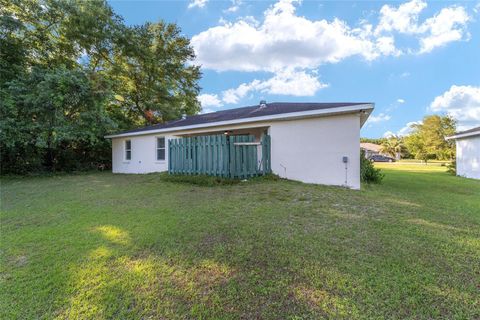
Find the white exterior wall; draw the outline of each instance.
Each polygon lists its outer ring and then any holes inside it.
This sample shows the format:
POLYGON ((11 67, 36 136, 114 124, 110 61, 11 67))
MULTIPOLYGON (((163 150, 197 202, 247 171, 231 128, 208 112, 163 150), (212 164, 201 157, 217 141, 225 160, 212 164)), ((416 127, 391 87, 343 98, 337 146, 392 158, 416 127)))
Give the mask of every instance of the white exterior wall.
POLYGON ((343 115, 292 121, 273 122, 270 128, 271 142, 271 151, 272 171, 282 177, 303 182, 320 184, 346 186, 356 189, 360 189, 360 150, 359 146, 360 134, 360 119, 358 114, 343 115), (344 155, 348 157, 347 170, 345 170, 345 165, 342 161, 344 155))
POLYGON ((156 134, 158 135, 150 135, 136 136, 121 138, 116 138, 112 139, 112 173, 146 173, 168 171, 168 139, 174 138, 174 136, 156 134), (156 161, 156 141, 157 137, 165 137, 165 161, 156 161), (131 140, 131 160, 125 160, 125 140, 131 140))
POLYGON ((475 136, 467 137, 456 139, 456 151, 457 171, 457 175, 466 177, 471 178, 480 179, 480 135, 475 136))
POLYGON ((168 139, 176 138, 180 135, 220 132, 227 130, 235 130, 251 128, 267 128, 271 137, 271 161, 273 173, 285 178, 310 183, 345 186, 345 180, 350 188, 360 189, 360 153, 359 149, 360 129, 360 118, 359 113, 303 119, 265 122, 216 127, 208 129, 186 130, 163 135, 155 134, 116 138, 112 138, 112 172, 117 173, 143 173, 168 171, 168 139), (156 139, 160 136, 166 136, 166 161, 156 161, 156 139), (131 140, 132 155, 130 161, 125 161, 125 140, 131 140), (347 171, 342 160, 343 156, 348 156, 347 171))

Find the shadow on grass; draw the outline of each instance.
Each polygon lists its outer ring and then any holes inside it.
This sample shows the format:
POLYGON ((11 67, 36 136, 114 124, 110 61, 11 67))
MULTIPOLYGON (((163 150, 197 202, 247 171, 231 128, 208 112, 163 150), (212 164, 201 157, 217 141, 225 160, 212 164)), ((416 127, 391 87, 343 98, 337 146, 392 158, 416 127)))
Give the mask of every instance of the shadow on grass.
MULTIPOLYGON (((92 229, 92 234, 101 237, 101 245, 87 253, 84 262, 71 270, 71 280, 75 289, 67 309, 58 318, 295 318, 360 318, 365 314, 382 317, 388 309, 392 318, 441 316, 452 314, 448 306, 456 306, 466 310, 475 296, 444 283, 442 287, 432 285, 429 263, 408 260, 409 249, 394 252, 389 249, 374 250, 364 242, 383 241, 382 236, 376 235, 374 230, 365 230, 362 223, 350 224, 348 231, 358 232, 361 239, 347 234, 343 225, 337 225, 337 230, 318 228, 324 235, 309 231, 306 238, 299 228, 293 235, 285 230, 301 226, 287 225, 286 216, 279 216, 280 225, 261 225, 248 229, 248 236, 241 230, 228 229, 222 222, 205 225, 198 229, 197 219, 192 219, 181 229, 186 230, 197 228, 192 237, 183 239, 184 243, 163 248, 140 248, 135 245, 135 239, 143 236, 114 225, 99 225, 92 229), (349 240, 344 243, 333 240, 335 236, 349 240), (306 239, 317 243, 309 244, 306 239), (271 235, 265 234, 269 228, 271 235), (354 267, 356 262, 362 265, 354 267)), ((350 218, 350 213, 333 209, 332 222, 342 215, 350 218)), ((175 243, 176 236, 172 234, 166 243, 175 243)), ((261 213, 261 207, 251 213, 261 213)), ((241 225, 246 221, 236 221, 241 225)))
POLYGON ((210 259, 199 258, 182 261, 181 257, 175 254, 175 258, 167 258, 147 251, 127 250, 132 249, 131 238, 128 231, 112 225, 103 225, 94 228, 94 232, 99 233, 104 240, 102 245, 89 251, 81 264, 71 270, 71 279, 74 292, 70 299, 68 307, 59 314, 58 318, 72 319, 85 318, 103 319, 108 318, 175 318, 182 314, 195 317, 199 316, 208 309, 208 314, 225 313, 220 303, 221 297, 218 289, 230 279, 234 271, 226 265, 210 259), (125 251, 133 253, 127 255, 125 251))
MULTIPOLYGON (((426 204, 393 194, 388 197, 336 188, 310 186, 292 182, 241 184, 231 188, 207 188, 176 183, 160 184, 155 177, 115 177, 98 178, 94 189, 87 180, 81 180, 82 206, 71 210, 77 224, 70 220, 57 228, 70 228, 64 233, 56 233, 49 229, 48 238, 33 238, 27 244, 41 239, 46 247, 49 241, 67 241, 53 248, 67 251, 64 255, 79 255, 68 266, 66 283, 60 285, 65 291, 51 292, 52 300, 64 295, 68 300, 53 314, 58 318, 121 318, 125 319, 152 318, 228 318, 262 319, 297 318, 474 318, 478 313, 472 307, 476 290, 465 277, 477 270, 471 249, 457 241, 474 239, 474 232, 465 228, 450 227, 447 222, 437 221, 426 204), (117 189, 114 194, 109 193, 107 185, 115 185, 117 189), (80 246, 70 249, 75 242, 81 242, 80 246)), ((48 288, 50 283, 42 283, 42 288, 24 286, 33 291, 48 288)), ((64 194, 64 201, 75 199, 72 194, 64 194)), ((50 265, 48 260, 44 265, 47 273, 50 265)), ((21 277, 23 282, 36 276, 21 277)))

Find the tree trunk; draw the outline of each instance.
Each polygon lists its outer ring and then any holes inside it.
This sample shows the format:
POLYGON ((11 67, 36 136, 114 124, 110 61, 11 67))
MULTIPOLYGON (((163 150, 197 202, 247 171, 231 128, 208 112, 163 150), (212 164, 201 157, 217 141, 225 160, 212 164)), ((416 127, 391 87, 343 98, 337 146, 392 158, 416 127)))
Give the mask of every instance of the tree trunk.
POLYGON ((51 131, 48 136, 47 145, 46 164, 48 171, 52 171, 52 173, 55 169, 54 162, 54 151, 52 147, 52 136, 51 131))

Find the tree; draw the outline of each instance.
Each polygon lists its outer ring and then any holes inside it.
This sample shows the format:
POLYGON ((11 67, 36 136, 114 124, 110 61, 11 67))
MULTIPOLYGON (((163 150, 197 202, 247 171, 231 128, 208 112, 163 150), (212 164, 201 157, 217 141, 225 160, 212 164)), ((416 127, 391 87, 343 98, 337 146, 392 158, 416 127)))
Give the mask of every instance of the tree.
POLYGON ((445 140, 445 137, 455 134, 456 128, 456 121, 449 116, 430 115, 425 117, 421 123, 412 126, 413 132, 407 137, 405 142, 410 153, 414 154, 415 158, 423 160, 426 162, 430 159, 447 160, 452 160, 455 156, 455 146, 453 142, 445 140))
POLYGON ((415 159, 418 159, 424 161, 426 164, 429 159, 433 159, 434 155, 428 153, 427 149, 425 145, 425 142, 422 137, 421 134, 415 133, 417 134, 412 134, 406 137, 405 140, 406 146, 410 153, 414 155, 415 159))
POLYGON ((360 138, 360 142, 363 143, 371 143, 380 145, 384 143, 387 139, 388 138, 360 138))
POLYGON ((188 65, 188 61, 193 60, 195 55, 188 39, 180 35, 180 29, 174 24, 158 23, 150 23, 140 26, 136 26, 125 30, 126 37, 115 53, 113 63, 110 68, 110 73, 116 84, 115 91, 120 97, 120 105, 129 118, 133 119, 140 124, 151 124, 179 118, 184 115, 191 115, 199 112, 201 108, 196 98, 200 89, 197 82, 200 78, 201 74, 198 66, 188 65))
POLYGON ((63 66, 69 69, 77 68, 83 63, 101 66, 100 60, 108 60, 115 43, 122 33, 123 22, 104 1, 98 0, 85 1, 37 0, 15 0, 7 1, 1 0, 0 13, 2 20, 1 29, 6 36, 16 41, 23 47, 28 66, 41 66, 45 68, 54 68, 58 66, 63 66))
POLYGON ((198 81, 200 77, 199 67, 189 64, 194 58, 194 53, 188 39, 182 36, 178 27, 174 24, 157 23, 134 27, 127 27, 120 16, 116 15, 106 1, 100 0, 83 1, 41 0, 0 0, 0 141, 2 173, 11 172, 22 173, 45 169, 60 170, 91 166, 98 162, 110 162, 110 144, 103 136, 115 130, 128 129, 139 124, 156 123, 178 118, 185 114, 196 114, 200 109, 197 97, 199 90, 198 81))
POLYGON ((11 164, 15 167, 3 167, 2 170, 17 172, 44 169, 54 170, 58 167, 65 169, 73 169, 79 166, 84 162, 97 162, 100 155, 90 153, 97 149, 97 145, 106 143, 102 135, 115 125, 109 118, 102 106, 106 97, 95 91, 85 74, 80 71, 74 71, 59 68, 51 70, 36 67, 22 79, 12 81, 7 89, 10 97, 8 101, 2 103, 1 124, 2 129, 0 138, 2 142, 2 165, 11 164))
POLYGON ((389 155, 393 157, 398 160, 400 159, 405 152, 405 146, 403 140, 403 138, 398 136, 390 136, 389 138, 385 139, 381 145, 382 147, 381 152, 389 155))
MULTIPOLYGON (((23 173, 40 170, 70 169, 103 160, 103 156, 110 146, 102 137, 116 126, 109 118, 105 110, 111 95, 107 79, 98 73, 92 73, 85 67, 99 55, 96 51, 88 56, 85 54, 92 45, 100 43, 105 47, 111 46, 113 39, 108 33, 99 31, 108 29, 106 25, 117 27, 118 21, 104 1, 98 1, 15 0, 1 3, 0 10, 0 140, 2 172, 23 173), (82 57, 86 57, 86 62, 82 63, 82 57)), ((98 50, 103 54, 105 50, 98 50)))

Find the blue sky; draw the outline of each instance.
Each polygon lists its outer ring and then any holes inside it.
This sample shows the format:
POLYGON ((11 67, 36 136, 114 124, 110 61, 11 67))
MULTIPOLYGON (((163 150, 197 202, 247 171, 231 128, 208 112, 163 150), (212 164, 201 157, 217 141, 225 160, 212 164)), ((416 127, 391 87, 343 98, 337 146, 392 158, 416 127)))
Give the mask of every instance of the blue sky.
POLYGON ((131 25, 162 20, 177 23, 184 34, 190 38, 197 55, 196 63, 202 65, 201 94, 199 98, 205 112, 256 104, 262 99, 269 101, 354 102, 375 102, 376 108, 361 134, 365 137, 380 137, 390 134, 408 134, 408 124, 420 121, 427 113, 450 114, 458 120, 460 130, 480 125, 480 1, 458 2, 428 2, 417 0, 403 2, 381 1, 253 1, 235 0, 229 1, 191 0, 187 1, 110 1, 111 7, 131 25))

